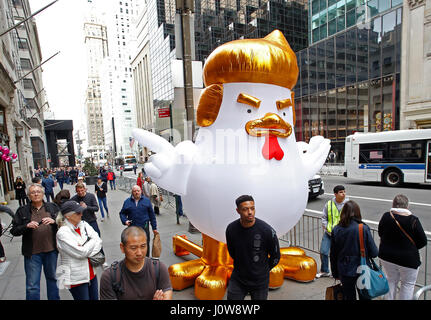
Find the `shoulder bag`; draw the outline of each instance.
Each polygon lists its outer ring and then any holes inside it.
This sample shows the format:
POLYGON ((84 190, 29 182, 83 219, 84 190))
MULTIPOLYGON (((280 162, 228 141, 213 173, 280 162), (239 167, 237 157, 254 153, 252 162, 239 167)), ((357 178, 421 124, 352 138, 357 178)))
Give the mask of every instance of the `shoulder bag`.
POLYGON ((383 272, 378 266, 372 258, 367 258, 365 253, 364 240, 364 230, 362 222, 359 226, 360 249, 361 253, 361 263, 357 270, 359 276, 356 283, 359 293, 363 298, 368 299, 372 299, 385 294, 389 291, 389 286, 386 277, 383 272), (367 260, 369 260, 371 264, 371 268, 367 263, 367 260))
MULTIPOLYGON (((92 256, 88 257, 89 260, 91 264, 94 268, 101 266, 105 261, 106 260, 105 255, 103 251, 103 249, 102 248, 99 252, 92 256)), ((85 228, 86 236, 87 234, 87 239, 85 243, 90 240, 90 237, 89 237, 87 232, 85 228)))
POLYGON ((334 285, 331 286, 326 288, 325 300, 343 300, 343 291, 342 284, 340 283, 336 284, 336 281, 334 281, 334 285))
POLYGON ((390 213, 391 217, 393 218, 397 225, 400 229, 406 236, 415 247, 416 247, 416 245, 414 241, 410 235, 403 229, 398 221, 397 221, 391 211, 390 213))

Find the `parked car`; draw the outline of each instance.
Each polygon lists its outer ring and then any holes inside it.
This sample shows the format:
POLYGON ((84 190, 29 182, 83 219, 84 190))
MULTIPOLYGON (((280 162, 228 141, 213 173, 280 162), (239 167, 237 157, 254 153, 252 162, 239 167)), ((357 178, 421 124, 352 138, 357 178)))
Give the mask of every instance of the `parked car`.
POLYGON ((324 192, 324 183, 320 176, 321 175, 314 175, 312 179, 308 181, 309 187, 309 199, 314 199, 323 194, 324 192))

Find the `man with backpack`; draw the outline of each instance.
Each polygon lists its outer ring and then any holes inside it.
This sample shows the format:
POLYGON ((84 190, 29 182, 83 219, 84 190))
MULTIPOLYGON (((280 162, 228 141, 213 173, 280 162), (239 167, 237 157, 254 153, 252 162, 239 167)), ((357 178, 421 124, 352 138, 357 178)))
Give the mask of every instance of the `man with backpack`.
POLYGON ((100 300, 171 300, 173 291, 166 265, 156 259, 146 257, 148 246, 147 248, 146 232, 141 228, 134 225, 123 230, 121 237, 120 249, 125 254, 125 258, 121 262, 115 261, 108 269, 103 272, 100 283, 100 300))

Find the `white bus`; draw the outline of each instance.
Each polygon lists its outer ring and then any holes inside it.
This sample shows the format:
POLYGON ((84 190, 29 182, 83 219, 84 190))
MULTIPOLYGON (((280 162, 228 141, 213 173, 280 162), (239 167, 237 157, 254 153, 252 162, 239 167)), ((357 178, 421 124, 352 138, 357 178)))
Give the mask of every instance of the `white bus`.
POLYGON ((122 156, 119 156, 115 158, 115 165, 117 169, 121 169, 119 168, 122 167, 124 171, 133 170, 133 167, 136 163, 137 165, 137 160, 135 156, 133 155, 126 155, 122 156))
POLYGON ((388 186, 400 186, 403 182, 410 183, 431 183, 431 129, 419 129, 415 130, 406 130, 388 131, 376 133, 356 133, 347 137, 345 143, 345 177, 370 181, 382 182, 388 186))

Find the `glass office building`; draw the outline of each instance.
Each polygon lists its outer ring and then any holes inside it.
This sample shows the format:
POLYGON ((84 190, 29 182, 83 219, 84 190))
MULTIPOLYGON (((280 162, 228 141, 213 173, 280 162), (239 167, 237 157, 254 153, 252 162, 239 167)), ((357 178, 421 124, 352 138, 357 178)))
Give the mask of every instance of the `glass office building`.
POLYGON ((346 136, 357 131, 364 132, 374 132, 399 129, 401 44, 402 4, 375 16, 363 24, 356 25, 314 44, 307 48, 296 53, 300 72, 297 83, 295 87, 296 133, 297 140, 308 141, 313 135, 321 135, 331 140, 331 145, 338 155, 338 159, 344 159, 344 144, 346 136))
POLYGON ((203 62, 210 53, 219 45, 230 41, 242 38, 261 38, 271 33, 275 28, 282 32, 294 51, 298 51, 307 47, 308 43, 308 23, 307 19, 308 13, 308 0, 292 0, 286 1, 272 0, 203 0, 201 1, 195 1, 195 31, 196 59, 203 62))
MULTIPOLYGON (((275 29, 279 29, 289 42, 294 51, 298 51, 307 47, 308 43, 308 0, 195 0, 194 16, 195 44, 195 60, 203 62, 215 48, 222 44, 235 39, 264 37, 275 29)), ((149 42, 152 95, 155 112, 159 109, 168 107, 174 98, 174 89, 172 81, 171 61, 176 59, 175 22, 176 7, 175 0, 147 0, 146 6, 149 34, 149 42)), ((157 132, 170 128, 169 118, 160 119, 156 116, 155 128, 157 132)))
POLYGON ((310 28, 309 35, 310 44, 326 38, 360 23, 365 23, 370 19, 392 8, 402 5, 402 0, 317 0, 310 0, 309 23, 310 28))

